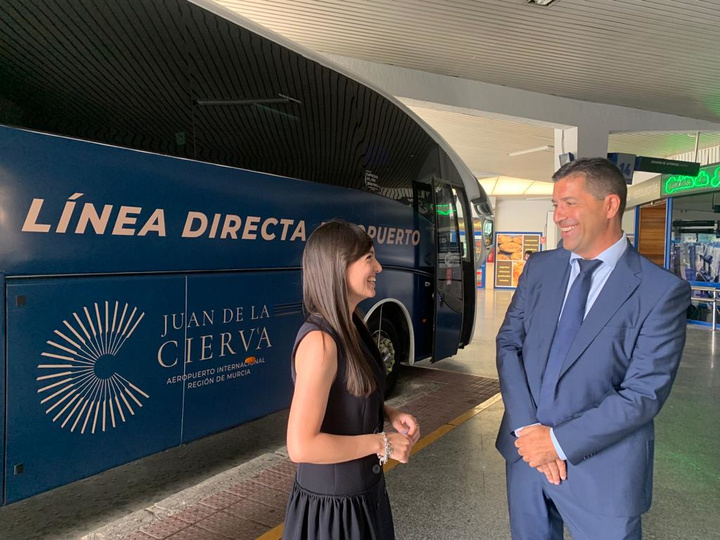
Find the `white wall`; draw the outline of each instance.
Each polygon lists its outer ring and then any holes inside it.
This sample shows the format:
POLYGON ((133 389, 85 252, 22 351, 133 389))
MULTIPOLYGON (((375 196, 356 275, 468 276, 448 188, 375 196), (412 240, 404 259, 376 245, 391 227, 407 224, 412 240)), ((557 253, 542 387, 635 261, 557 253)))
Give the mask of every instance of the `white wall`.
POLYGON ((558 244, 561 238, 561 234, 559 229, 554 220, 554 211, 549 211, 546 216, 546 226, 545 230, 546 242, 544 249, 554 249, 558 244))
POLYGON ((495 228, 497 231, 534 232, 545 233, 546 220, 547 214, 553 210, 552 204, 550 200, 543 200, 535 201, 506 199, 496 201, 495 212, 495 228))
MULTIPOLYGON (((551 201, 497 200, 495 206, 495 231, 526 232, 539 232, 548 236, 547 226, 553 222, 551 218, 553 210, 551 201)), ((623 230, 628 234, 634 234, 635 218, 635 211, 633 207, 624 213, 622 222, 623 230)), ((549 245, 542 248, 547 249, 554 247, 549 245)))
POLYGON ((622 227, 624 232, 629 235, 635 235, 635 209, 634 207, 624 212, 622 220, 622 227))

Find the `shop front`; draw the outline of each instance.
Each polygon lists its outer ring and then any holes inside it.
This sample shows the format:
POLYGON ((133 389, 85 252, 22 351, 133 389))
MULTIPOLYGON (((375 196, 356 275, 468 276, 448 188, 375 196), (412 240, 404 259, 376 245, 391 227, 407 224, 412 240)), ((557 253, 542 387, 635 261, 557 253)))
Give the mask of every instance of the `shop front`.
POLYGON ((720 164, 702 167, 697 177, 664 175, 628 188, 628 206, 634 206, 635 221, 633 231, 639 252, 693 285, 693 303, 688 314, 690 321, 702 324, 713 324, 718 313, 715 298, 720 292, 720 164))

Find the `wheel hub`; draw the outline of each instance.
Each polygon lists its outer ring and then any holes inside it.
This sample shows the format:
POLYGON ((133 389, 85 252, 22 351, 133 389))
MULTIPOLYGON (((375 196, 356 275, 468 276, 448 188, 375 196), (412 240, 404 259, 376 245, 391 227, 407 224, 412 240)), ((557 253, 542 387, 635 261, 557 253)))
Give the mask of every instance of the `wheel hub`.
POLYGON ((373 337, 377 345, 386 368, 386 372, 389 373, 394 369, 396 355, 394 345, 391 339, 383 332, 374 332, 373 337))

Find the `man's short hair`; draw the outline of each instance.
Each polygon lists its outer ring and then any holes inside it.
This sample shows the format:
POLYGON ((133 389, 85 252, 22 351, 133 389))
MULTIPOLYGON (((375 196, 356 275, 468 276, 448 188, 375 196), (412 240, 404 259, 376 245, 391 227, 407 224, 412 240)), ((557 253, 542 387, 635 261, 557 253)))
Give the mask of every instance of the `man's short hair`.
POLYGON ((581 174, 585 176, 587 191, 598 199, 604 199, 607 195, 616 194, 620 199, 620 205, 618 214, 621 220, 626 207, 627 193, 627 187, 626 182, 621 172, 612 162, 605 158, 582 158, 566 164, 556 171, 552 177, 553 183, 572 175, 581 174))

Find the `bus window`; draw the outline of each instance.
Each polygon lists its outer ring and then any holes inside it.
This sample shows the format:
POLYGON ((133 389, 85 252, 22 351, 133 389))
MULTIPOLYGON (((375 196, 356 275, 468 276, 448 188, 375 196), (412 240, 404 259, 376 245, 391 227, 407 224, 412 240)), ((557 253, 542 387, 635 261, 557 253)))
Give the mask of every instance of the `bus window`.
MULTIPOLYGON (((452 189, 455 209, 457 216, 458 225, 460 237, 460 247, 463 263, 467 262, 472 263, 473 259, 472 251, 474 250, 473 228, 472 215, 465 216, 466 199, 463 191, 454 188, 452 189)), ((482 261, 475 260, 475 264, 481 264, 482 261)))
POLYGON ((482 249, 477 249, 478 244, 482 247, 483 243, 475 241, 474 218, 472 217, 473 209, 468 200, 464 190, 453 188, 454 201, 457 213, 462 255, 462 287, 464 295, 462 324, 458 346, 463 347, 471 341, 474 329, 475 319, 475 311, 472 303, 467 298, 476 298, 476 270, 484 263, 486 251, 482 249))

